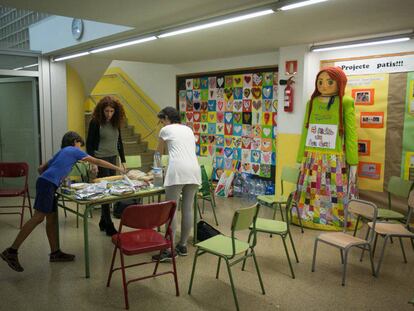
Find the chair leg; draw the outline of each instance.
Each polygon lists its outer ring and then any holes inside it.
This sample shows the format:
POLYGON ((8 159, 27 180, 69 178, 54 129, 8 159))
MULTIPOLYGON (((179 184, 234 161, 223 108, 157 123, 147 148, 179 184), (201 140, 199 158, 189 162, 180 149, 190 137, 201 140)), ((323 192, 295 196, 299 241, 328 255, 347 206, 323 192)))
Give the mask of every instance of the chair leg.
POLYGON ((343 249, 340 249, 341 263, 342 264, 344 264, 344 258, 343 249))
POLYGON ((233 279, 231 271, 231 268, 229 263, 227 259, 225 259, 230 281, 232 290, 235 303, 236 307, 236 309, 237 311, 241 310, 239 308, 238 301, 236 293, 233 279))
POLYGON ((376 235, 374 240, 373 253, 373 257, 375 255, 376 247, 378 238, 378 234, 376 233, 375 232, 376 235))
POLYGON ((197 249, 194 256, 193 265, 191 275, 189 287, 188 292, 189 296, 191 293, 193 282, 195 270, 198 257, 199 251, 198 247, 197 249))
POLYGON ((218 260, 216 275, 216 279, 220 278, 219 277, 220 268, 221 264, 221 257, 219 257, 218 260))
POLYGON ((205 200, 203 196, 202 202, 203 200, 202 209, 202 214, 206 213, 205 212, 205 200))
POLYGON ((260 285, 262 290, 262 293, 264 296, 265 292, 265 291, 263 283, 261 276, 261 275, 257 261, 257 258, 256 258, 254 250, 252 248, 251 253, 252 251, 252 255, 256 269, 260 285))
POLYGON ((219 226, 219 224, 217 218, 215 209, 216 205, 215 203, 214 194, 210 194, 211 199, 210 203, 212 208, 213 214, 215 221, 216 225, 219 226))
POLYGON ((125 271, 124 259, 122 251, 120 251, 121 270, 122 274, 122 280, 124 293, 125 303, 125 308, 128 309, 129 309, 128 295, 128 291, 127 287, 125 271))
MULTIPOLYGON (((246 250, 245 255, 242 266, 242 271, 244 271, 247 258, 248 250, 246 250)), ((253 234, 253 231, 250 231, 248 239, 248 243, 250 244, 250 241, 253 234)))
POLYGON ((402 254, 403 254, 404 262, 407 263, 407 260, 403 244, 402 239, 403 238, 399 237, 399 240, 401 248, 402 254))
POLYGON ((374 264, 372 252, 372 248, 370 244, 366 244, 368 245, 368 249, 370 257, 370 262, 371 264, 372 274, 375 278, 376 276, 375 268, 374 264))
POLYGON ((348 253, 349 249, 346 249, 344 255, 343 271, 342 278, 342 286, 345 286, 346 274, 347 263, 348 253))
MULTIPOLYGON (((174 279, 176 290, 176 296, 179 296, 179 290, 177 274, 176 265, 175 254, 175 250, 173 245, 171 243, 172 264, 173 262, 173 273, 174 279)), ((158 261, 159 263, 159 260, 158 261)))
MULTIPOLYGON (((198 198, 196 202, 197 202, 197 208, 199 215, 200 219, 203 219, 201 209, 200 208, 198 198)), ((204 200, 203 203, 204 205, 204 200)))
POLYGON ((384 238, 384 242, 380 257, 377 267, 376 272, 376 276, 378 277, 383 258, 385 252, 385 248, 388 240, 388 236, 386 235, 384 238))
POLYGON ((116 256, 116 253, 118 249, 115 245, 112 258, 111 262, 110 269, 108 277, 106 286, 109 287, 110 285, 111 280, 113 272, 114 272, 113 268, 116 256))
POLYGON ((292 246, 292 250, 293 249, 297 264, 298 263, 299 263, 298 255, 297 254, 294 243, 292 236, 290 232, 290 231, 288 232, 289 238, 292 246))
POLYGON ((157 272, 158 267, 160 262, 160 258, 162 253, 162 250, 160 250, 159 254, 158 259, 154 268, 153 274, 154 276, 157 272))
POLYGON ((315 270, 315 263, 316 259, 317 247, 318 239, 315 239, 314 248, 312 263, 312 267, 311 271, 314 272, 315 270))
POLYGON ((23 194, 22 210, 20 215, 21 215, 20 223, 20 227, 19 228, 21 229, 23 225, 24 213, 25 206, 25 202, 26 196, 24 195, 23 194))
MULTIPOLYGON (((365 248, 363 248, 361 252, 360 261, 361 262, 362 262, 365 250, 365 248)), ((369 235, 370 231, 370 227, 368 227, 367 230, 366 237, 365 235, 365 240, 368 240, 369 235)), ((371 244, 370 247, 370 256, 374 257, 373 256, 373 253, 371 248, 371 244)), ((375 234, 375 233, 376 232, 372 233, 375 234)))
POLYGON ((288 261, 291 273, 293 279, 295 279, 295 276, 292 265, 289 254, 286 243, 285 238, 285 236, 281 236, 283 243, 283 245, 285 249, 285 251, 288 261))

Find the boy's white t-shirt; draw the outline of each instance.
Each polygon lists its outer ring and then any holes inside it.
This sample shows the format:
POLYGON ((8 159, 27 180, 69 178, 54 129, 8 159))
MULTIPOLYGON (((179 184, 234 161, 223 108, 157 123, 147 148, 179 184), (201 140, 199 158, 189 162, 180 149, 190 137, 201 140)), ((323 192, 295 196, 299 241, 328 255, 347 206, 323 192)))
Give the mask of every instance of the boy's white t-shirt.
POLYGON ((159 137, 166 142, 168 148, 169 158, 169 162, 164 182, 164 186, 180 185, 185 184, 201 184, 201 174, 199 165, 196 154, 196 141, 192 130, 187 126, 180 124, 170 124, 165 126, 160 130, 159 137))

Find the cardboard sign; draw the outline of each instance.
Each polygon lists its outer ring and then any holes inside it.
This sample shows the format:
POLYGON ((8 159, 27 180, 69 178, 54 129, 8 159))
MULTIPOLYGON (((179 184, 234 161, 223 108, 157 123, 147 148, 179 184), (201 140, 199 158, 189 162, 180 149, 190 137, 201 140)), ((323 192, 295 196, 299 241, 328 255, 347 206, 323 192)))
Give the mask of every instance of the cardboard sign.
POLYGON ((328 149, 335 149, 336 145, 336 141, 338 125, 316 124, 309 124, 309 127, 306 140, 306 146, 309 147, 328 149))

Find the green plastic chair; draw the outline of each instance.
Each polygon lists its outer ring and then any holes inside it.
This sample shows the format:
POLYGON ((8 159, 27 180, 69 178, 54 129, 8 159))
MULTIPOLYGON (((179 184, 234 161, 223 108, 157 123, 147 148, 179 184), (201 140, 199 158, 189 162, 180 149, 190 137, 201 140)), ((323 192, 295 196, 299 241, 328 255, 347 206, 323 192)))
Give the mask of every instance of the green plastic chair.
POLYGON ((192 287, 197 260, 199 256, 207 253, 218 257, 218 262, 216 276, 217 280, 219 276, 221 260, 225 261, 227 268, 234 299, 237 310, 240 310, 234 285, 233 277, 231 271, 232 266, 243 261, 249 257, 253 257, 254 262, 258 277, 262 292, 263 295, 265 292, 261 276, 254 250, 256 243, 256 236, 255 223, 260 206, 257 204, 247 208, 237 210, 234 214, 231 226, 231 237, 220 234, 196 244, 196 248, 188 293, 191 294, 192 287), (235 232, 248 229, 253 225, 253 239, 248 242, 240 240, 235 237, 235 232))
POLYGON ((127 155, 129 156, 125 156, 125 158, 128 170, 129 169, 138 169, 142 167, 142 160, 140 155, 127 155))
MULTIPOLYGON (((205 207, 205 201, 209 201, 212 208, 215 221, 216 225, 219 226, 218 222, 215 209, 216 205, 214 193, 214 189, 212 188, 210 180, 209 180, 207 171, 210 170, 211 172, 212 168, 212 167, 205 169, 207 168, 203 165, 200 166, 201 171, 202 183, 197 194, 197 198, 202 200, 202 212, 204 215, 205 207)), ((199 210, 201 209, 199 209, 198 200, 197 201, 197 206, 199 210)), ((201 214, 200 213, 200 218, 202 218, 201 214)))
MULTIPOLYGON (((281 210, 280 211, 282 220, 284 221, 284 217, 283 213, 282 206, 287 204, 287 200, 288 196, 284 192, 284 184, 285 182, 297 185, 299 173, 299 169, 286 166, 282 168, 281 179, 281 196, 269 195, 263 195, 257 196, 257 200, 259 204, 273 208, 273 219, 275 219, 277 209, 281 210)), ((301 226, 301 232, 304 233, 301 217, 299 211, 297 213, 300 226, 301 226)), ((295 206, 297 209, 296 205, 295 206)))
MULTIPOLYGON (((299 263, 298 257, 289 227, 289 216, 292 214, 290 213, 293 203, 294 191, 289 196, 287 200, 286 209, 286 221, 279 221, 271 219, 259 218, 256 219, 256 224, 255 228, 256 232, 261 233, 267 233, 273 235, 279 235, 282 239, 283 244, 288 261, 292 277, 294 280, 295 276, 286 243, 286 238, 289 237, 297 263, 299 263)), ((253 226, 251 226, 250 229, 249 242, 253 234, 253 226)), ((242 270, 244 269, 245 263, 244 261, 242 270)))
MULTIPOLYGON (((407 215, 405 215, 392 209, 392 197, 394 196, 402 198, 408 201, 411 189, 413 189, 414 182, 404 180, 399 177, 395 176, 391 176, 388 182, 387 190, 388 196, 388 208, 378 208, 378 213, 377 220, 380 221, 384 220, 388 221, 391 220, 401 222, 405 222, 405 220, 410 218, 411 214, 411 209, 407 204, 407 215)), ((356 227, 355 225, 354 236, 358 227, 359 221, 367 220, 359 216, 356 221, 356 227)))

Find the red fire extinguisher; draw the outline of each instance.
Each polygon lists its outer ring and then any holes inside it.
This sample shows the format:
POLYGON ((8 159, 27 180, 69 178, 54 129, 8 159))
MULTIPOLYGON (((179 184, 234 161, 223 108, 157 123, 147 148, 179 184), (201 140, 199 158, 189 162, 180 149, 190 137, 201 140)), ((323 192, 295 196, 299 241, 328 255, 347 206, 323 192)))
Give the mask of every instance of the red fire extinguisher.
POLYGON ((293 112, 294 94, 294 90, 293 86, 292 86, 294 82, 293 77, 290 77, 286 82, 286 86, 284 92, 284 111, 287 112, 293 112))

